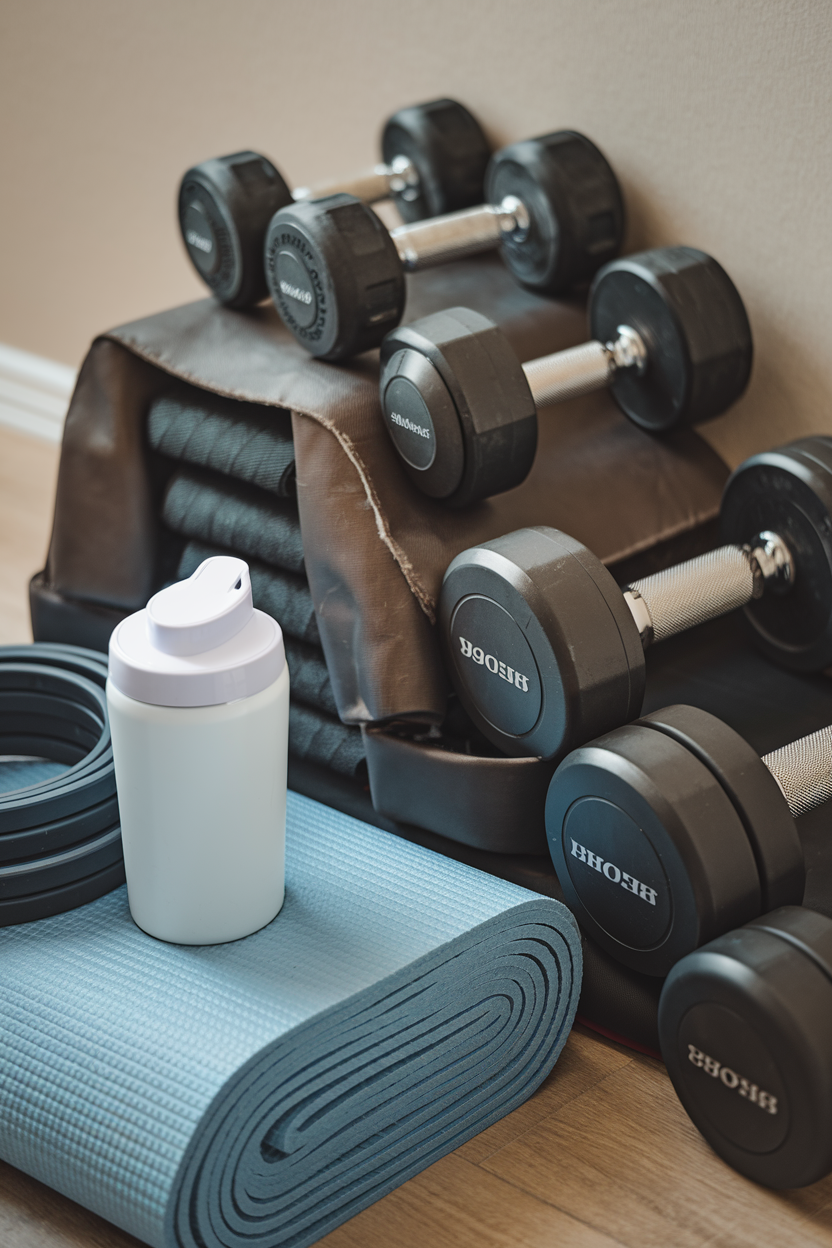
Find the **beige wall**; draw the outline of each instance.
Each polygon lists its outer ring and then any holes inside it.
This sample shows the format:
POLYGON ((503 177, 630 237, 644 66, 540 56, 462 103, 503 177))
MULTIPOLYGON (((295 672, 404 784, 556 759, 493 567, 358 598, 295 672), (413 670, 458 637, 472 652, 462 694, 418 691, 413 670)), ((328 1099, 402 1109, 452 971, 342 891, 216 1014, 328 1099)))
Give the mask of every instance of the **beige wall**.
POLYGON ((203 294, 182 253, 174 217, 175 186, 186 165, 207 156, 250 146, 268 153, 297 185, 373 162, 379 121, 397 106, 442 94, 458 96, 478 114, 496 142, 567 126, 583 130, 600 144, 620 174, 630 210, 630 247, 683 241, 711 251, 731 273, 747 301, 757 341, 756 368, 750 393, 734 411, 708 427, 708 436, 734 462, 752 450, 808 431, 832 431, 832 4, 825 0, 411 0, 33 0, 2 0, 0 7, 0 341, 76 364, 97 330, 203 294))

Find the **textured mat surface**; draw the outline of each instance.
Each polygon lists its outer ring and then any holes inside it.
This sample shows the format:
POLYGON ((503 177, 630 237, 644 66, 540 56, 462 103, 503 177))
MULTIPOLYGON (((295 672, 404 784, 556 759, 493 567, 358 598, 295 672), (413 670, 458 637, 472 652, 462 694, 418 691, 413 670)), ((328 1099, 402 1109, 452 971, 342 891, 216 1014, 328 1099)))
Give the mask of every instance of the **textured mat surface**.
POLYGON ((561 905, 411 845, 291 793, 287 837, 287 899, 282 914, 260 933, 230 945, 203 949, 166 945, 145 936, 130 922, 124 888, 72 913, 0 933, 0 1156, 156 1247, 221 1248, 308 1244, 524 1101, 551 1069, 569 1032, 580 987, 580 948, 574 921, 561 905))

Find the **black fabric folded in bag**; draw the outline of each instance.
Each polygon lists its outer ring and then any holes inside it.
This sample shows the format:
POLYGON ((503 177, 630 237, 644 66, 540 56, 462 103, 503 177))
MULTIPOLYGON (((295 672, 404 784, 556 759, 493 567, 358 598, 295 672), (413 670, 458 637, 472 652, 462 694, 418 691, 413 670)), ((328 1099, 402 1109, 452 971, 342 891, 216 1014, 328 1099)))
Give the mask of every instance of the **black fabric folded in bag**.
POLYGON ((328 671, 322 651, 284 634, 285 649, 291 684, 291 697, 307 706, 314 708, 337 720, 337 712, 328 671))
POLYGON ((149 406, 147 422, 148 441, 153 449, 170 458, 217 471, 285 498, 295 496, 295 453, 289 414, 265 410, 257 405, 228 400, 209 392, 182 386, 159 396, 149 406))
POLYGON ((275 499, 257 488, 192 469, 175 471, 167 485, 162 508, 162 520, 170 530, 180 535, 223 547, 247 558, 253 558, 291 572, 304 572, 304 558, 297 509, 293 501, 275 499))
POLYGON ((353 778, 363 776, 365 768, 364 746, 360 730, 342 724, 340 720, 293 700, 290 704, 289 729, 289 749, 293 755, 314 764, 330 768, 341 775, 353 778))

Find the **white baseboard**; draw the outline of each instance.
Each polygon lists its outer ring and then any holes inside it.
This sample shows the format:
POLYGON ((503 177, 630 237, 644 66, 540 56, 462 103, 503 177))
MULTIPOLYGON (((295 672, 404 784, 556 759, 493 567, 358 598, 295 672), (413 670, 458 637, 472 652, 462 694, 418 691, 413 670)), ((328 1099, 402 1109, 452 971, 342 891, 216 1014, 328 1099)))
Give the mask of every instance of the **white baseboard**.
POLYGON ((76 371, 68 366, 4 344, 0 344, 0 424, 54 442, 61 440, 66 413, 77 376, 76 371))

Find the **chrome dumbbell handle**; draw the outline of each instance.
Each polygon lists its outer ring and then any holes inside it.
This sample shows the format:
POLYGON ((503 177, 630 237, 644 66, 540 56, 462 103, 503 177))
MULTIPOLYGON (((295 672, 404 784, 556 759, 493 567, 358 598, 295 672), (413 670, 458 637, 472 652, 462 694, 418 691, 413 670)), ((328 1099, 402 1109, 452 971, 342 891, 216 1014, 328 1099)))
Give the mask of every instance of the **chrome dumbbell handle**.
POLYGON ((373 169, 348 180, 311 187, 297 188, 293 193, 293 199, 297 201, 325 198, 338 192, 352 195, 366 203, 377 202, 396 194, 406 199, 414 199, 418 193, 420 181, 417 169, 407 157, 399 156, 390 164, 377 164, 373 169))
POLYGON ((746 546, 725 546, 630 584, 624 591, 624 597, 638 627, 644 646, 660 641, 742 606, 766 592, 782 593, 792 586, 795 575, 794 561, 786 544, 776 533, 764 531, 746 546))
POLYGON ((606 387, 620 370, 632 368, 642 375, 647 366, 647 351, 641 336, 628 326, 618 326, 618 339, 607 344, 593 341, 527 362, 522 366, 536 406, 541 407, 585 394, 606 387))
POLYGON ((814 733, 791 743, 763 757, 763 761, 776 780, 794 817, 804 814, 832 798, 832 727, 826 727, 814 733))
POLYGON ((505 238, 513 238, 520 242, 526 237, 529 227, 529 214, 520 200, 513 196, 507 196, 499 205, 488 204, 401 226, 392 230, 391 235, 403 267, 409 273, 470 255, 494 249, 505 238))

